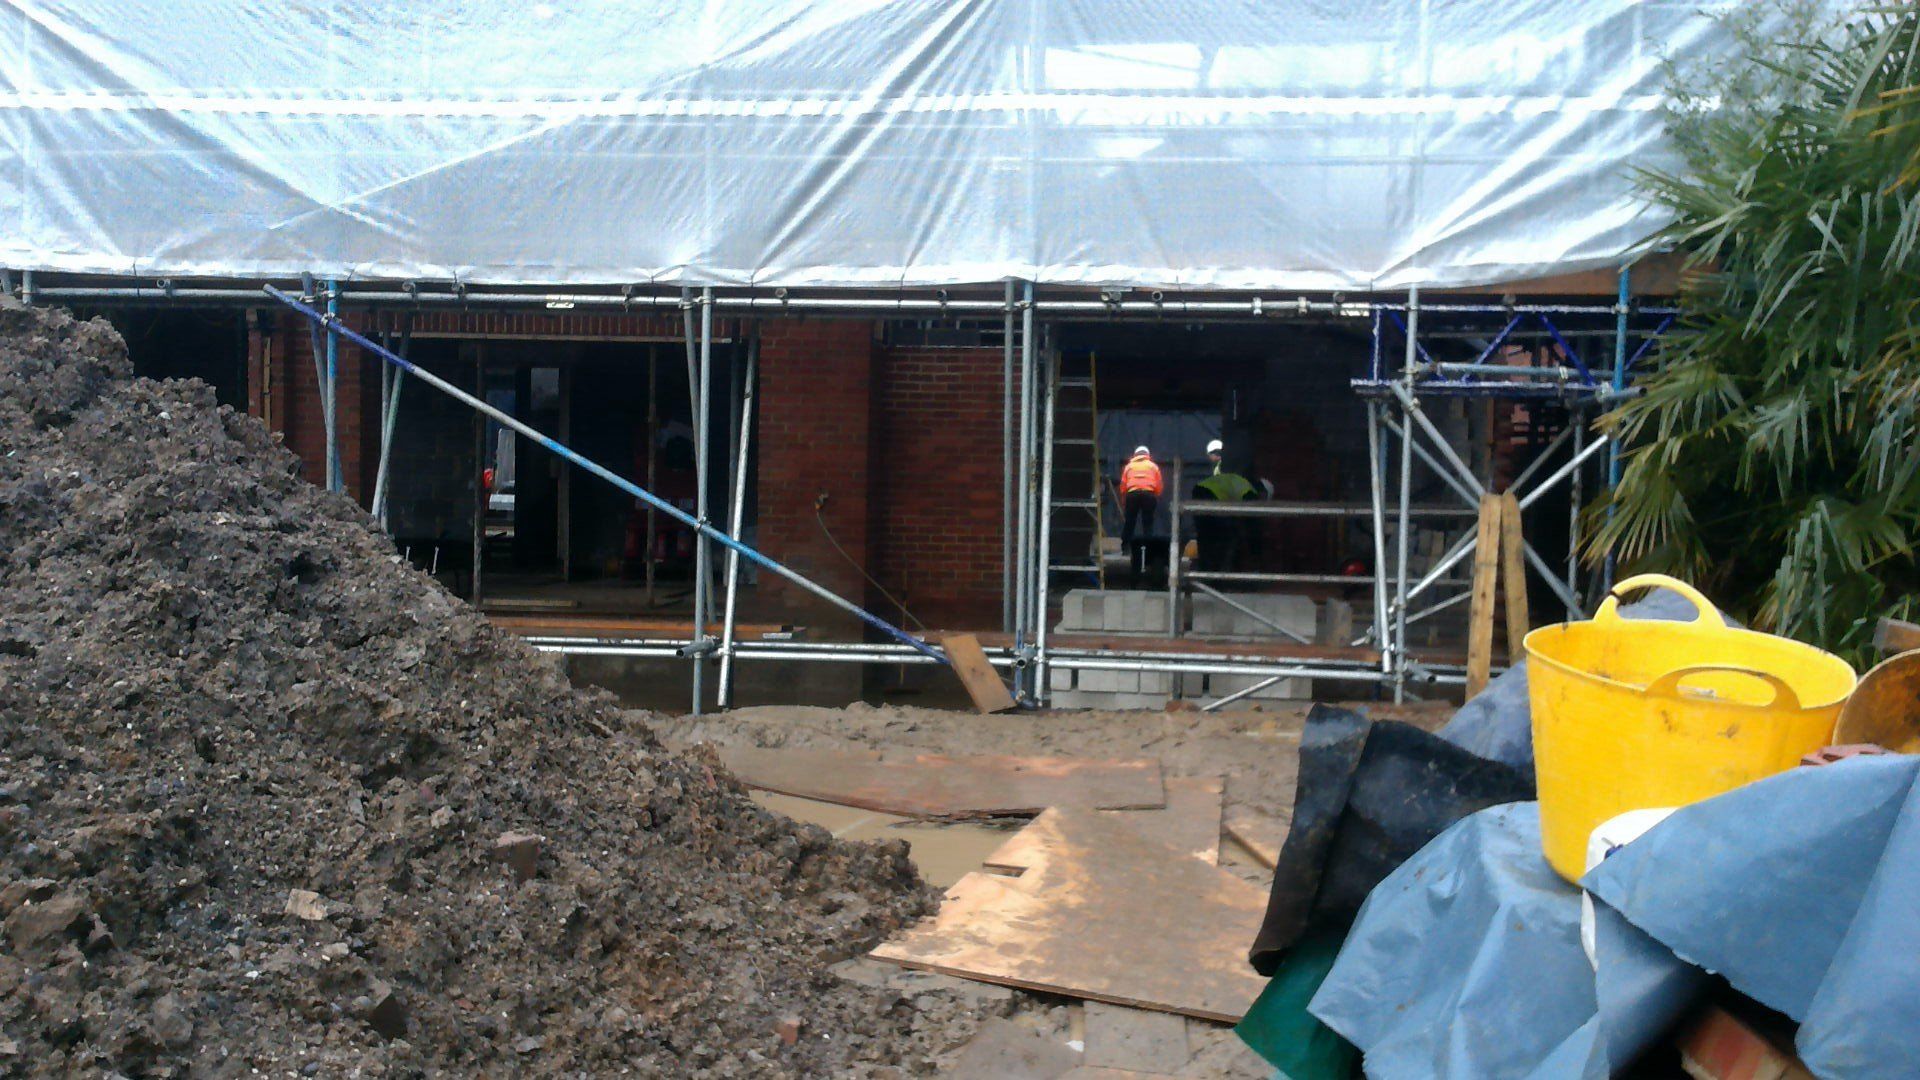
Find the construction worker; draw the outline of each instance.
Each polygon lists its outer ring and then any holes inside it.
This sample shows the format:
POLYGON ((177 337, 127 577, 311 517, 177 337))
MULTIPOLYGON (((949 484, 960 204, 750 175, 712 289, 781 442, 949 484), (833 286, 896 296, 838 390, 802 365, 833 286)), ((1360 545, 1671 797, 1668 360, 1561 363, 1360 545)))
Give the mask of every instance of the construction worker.
POLYGON ((1134 579, 1136 583, 1145 575, 1146 535, 1151 529, 1158 499, 1163 489, 1161 470, 1153 460, 1149 448, 1143 445, 1135 448, 1131 457, 1122 470, 1119 483, 1123 510, 1122 543, 1129 556, 1134 579))
POLYGON ((1212 475, 1218 476, 1222 470, 1224 443, 1219 439, 1214 439, 1209 441, 1206 447, 1206 455, 1212 466, 1212 475))
MULTIPOLYGON (((1193 515, 1196 541, 1198 549, 1197 568, 1202 571, 1229 571, 1234 570, 1247 530, 1242 523, 1221 515, 1197 513, 1193 515)), ((1191 497, 1196 501, 1239 502, 1252 497, 1258 491, 1251 482, 1238 473, 1220 471, 1216 463, 1216 473, 1195 484, 1191 497)), ((1212 448, 1217 442, 1210 445, 1210 456, 1218 460, 1212 448)))

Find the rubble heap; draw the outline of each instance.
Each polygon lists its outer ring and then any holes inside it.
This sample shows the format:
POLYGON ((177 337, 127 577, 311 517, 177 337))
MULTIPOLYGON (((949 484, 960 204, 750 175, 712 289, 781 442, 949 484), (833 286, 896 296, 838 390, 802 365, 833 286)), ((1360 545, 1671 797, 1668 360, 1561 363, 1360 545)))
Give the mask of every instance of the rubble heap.
POLYGON ((845 1074, 925 1065, 968 1020, 835 979, 824 970, 932 906, 900 844, 847 844, 757 808, 710 758, 673 755, 604 693, 574 690, 554 662, 509 638, 398 557, 355 504, 301 480, 296 459, 256 421, 219 405, 203 383, 133 379, 123 343, 108 325, 0 301, 0 1070, 59 1076, 97 1068, 128 1075, 415 1073, 845 1074))

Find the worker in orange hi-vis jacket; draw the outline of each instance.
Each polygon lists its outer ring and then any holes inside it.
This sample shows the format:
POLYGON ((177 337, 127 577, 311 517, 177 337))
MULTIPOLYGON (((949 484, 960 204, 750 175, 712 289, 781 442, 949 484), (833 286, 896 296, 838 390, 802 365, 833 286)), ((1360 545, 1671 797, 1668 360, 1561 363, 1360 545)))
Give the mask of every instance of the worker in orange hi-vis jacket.
POLYGON ((1153 460, 1149 448, 1143 445, 1136 448, 1121 473, 1119 485, 1123 510, 1122 543, 1130 558, 1133 576, 1136 583, 1145 575, 1146 535, 1151 528, 1158 499, 1163 489, 1161 470, 1153 460))

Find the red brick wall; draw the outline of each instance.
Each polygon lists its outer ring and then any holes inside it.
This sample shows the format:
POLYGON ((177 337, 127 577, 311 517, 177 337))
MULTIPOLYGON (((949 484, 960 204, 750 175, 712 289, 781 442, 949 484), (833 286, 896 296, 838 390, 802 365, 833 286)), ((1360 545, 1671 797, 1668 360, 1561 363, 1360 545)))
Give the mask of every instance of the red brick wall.
MULTIPOLYGON (((866 565, 869 559, 871 425, 873 413, 874 324, 856 320, 776 320, 764 324, 761 341, 757 431, 758 483, 758 538, 763 551, 842 596, 862 601, 868 591, 862 575, 832 548, 815 519, 814 501, 821 492, 829 497, 822 516, 851 559, 866 565)), ((766 614, 817 626, 844 628, 853 620, 774 575, 761 574, 757 608, 766 614)))
POLYGON ((930 627, 988 628, 999 624, 1001 581, 1003 359, 1000 349, 903 348, 886 351, 877 367, 876 382, 873 566, 875 576, 930 627))

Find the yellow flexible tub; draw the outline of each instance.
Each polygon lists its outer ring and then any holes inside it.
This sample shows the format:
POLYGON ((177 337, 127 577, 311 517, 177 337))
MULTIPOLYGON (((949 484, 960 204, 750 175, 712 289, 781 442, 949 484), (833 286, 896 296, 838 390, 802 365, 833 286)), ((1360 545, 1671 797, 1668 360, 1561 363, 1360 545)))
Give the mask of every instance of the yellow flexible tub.
POLYGON ((1590 621, 1545 626, 1526 635, 1530 701, 1544 853, 1555 870, 1571 882, 1580 879, 1589 833, 1603 822, 1629 810, 1686 805, 1795 766, 1803 755, 1828 744, 1840 707, 1856 683, 1856 673, 1843 659, 1808 645, 1768 634, 1729 627, 1716 608, 1691 585, 1662 575, 1640 575, 1618 583, 1590 621), (1619 595, 1650 586, 1665 586, 1692 601, 1699 613, 1693 622, 1621 619, 1616 610, 1619 595))

